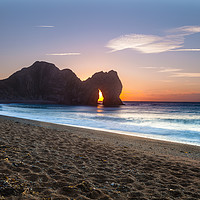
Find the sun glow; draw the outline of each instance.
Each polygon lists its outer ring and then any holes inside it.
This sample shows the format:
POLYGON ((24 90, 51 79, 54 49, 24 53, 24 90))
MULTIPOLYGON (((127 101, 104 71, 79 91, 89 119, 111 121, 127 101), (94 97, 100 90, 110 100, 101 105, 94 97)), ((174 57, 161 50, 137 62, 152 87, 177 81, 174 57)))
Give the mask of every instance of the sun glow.
POLYGON ((99 95, 98 102, 102 102, 104 98, 102 93, 100 89, 99 91, 99 95))

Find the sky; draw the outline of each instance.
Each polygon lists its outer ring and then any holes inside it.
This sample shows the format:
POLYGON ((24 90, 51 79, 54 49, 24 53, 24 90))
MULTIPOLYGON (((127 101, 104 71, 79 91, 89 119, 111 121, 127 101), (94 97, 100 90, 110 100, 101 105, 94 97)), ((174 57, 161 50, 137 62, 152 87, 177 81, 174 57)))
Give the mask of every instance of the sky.
POLYGON ((23 67, 27 67, 31 65, 36 61, 43 61, 54 63, 59 69, 71 68, 82 81, 92 76, 95 72, 104 71, 116 70, 123 84, 123 90, 121 96, 122 100, 143 101, 196 101, 200 102, 200 12, 200 0, 195 0, 78 0, 0 0, 0 79, 4 79, 23 67))

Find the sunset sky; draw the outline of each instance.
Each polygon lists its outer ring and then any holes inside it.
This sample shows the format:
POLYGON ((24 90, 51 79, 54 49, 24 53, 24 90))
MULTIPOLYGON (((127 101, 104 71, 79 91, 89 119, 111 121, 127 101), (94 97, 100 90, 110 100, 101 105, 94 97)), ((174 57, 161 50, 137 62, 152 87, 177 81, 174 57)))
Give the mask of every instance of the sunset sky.
POLYGON ((36 60, 51 62, 61 69, 68 68, 72 69, 81 80, 85 80, 96 72, 101 71, 108 71, 112 69, 117 71, 123 85, 122 100, 161 101, 200 101, 200 0, 0 0, 0 79, 6 78, 14 72, 24 67, 31 66, 36 60))

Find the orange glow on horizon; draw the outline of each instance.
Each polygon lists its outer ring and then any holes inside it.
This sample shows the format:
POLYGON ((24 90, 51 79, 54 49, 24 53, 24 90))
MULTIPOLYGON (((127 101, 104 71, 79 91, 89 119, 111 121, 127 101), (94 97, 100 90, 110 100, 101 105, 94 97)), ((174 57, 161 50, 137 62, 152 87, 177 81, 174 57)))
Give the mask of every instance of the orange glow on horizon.
POLYGON ((159 101, 184 102, 199 102, 200 100, 200 94, 197 92, 191 92, 193 93, 187 92, 179 92, 177 91, 176 93, 172 91, 168 93, 166 92, 165 94, 156 92, 154 93, 142 91, 122 91, 120 97, 122 101, 159 101))
POLYGON ((99 95, 98 102, 102 102, 104 99, 103 95, 100 89, 99 91, 99 95))

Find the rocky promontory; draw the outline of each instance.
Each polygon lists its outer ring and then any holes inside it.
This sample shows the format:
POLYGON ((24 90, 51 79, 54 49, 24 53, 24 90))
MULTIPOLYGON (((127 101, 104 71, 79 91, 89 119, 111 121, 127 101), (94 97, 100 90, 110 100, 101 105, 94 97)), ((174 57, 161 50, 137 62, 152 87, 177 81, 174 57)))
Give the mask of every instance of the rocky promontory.
POLYGON ((86 81, 82 81, 78 78, 74 72, 69 69, 60 70, 53 64, 45 62, 41 62, 37 61, 31 66, 20 70, 11 75, 8 79, 0 80, 0 102, 4 102, 9 103, 14 102, 21 103, 19 102, 28 103, 50 103, 72 105, 97 105, 98 97, 98 90, 100 89, 104 97, 103 105, 108 106, 117 106, 123 104, 119 96, 120 96, 122 89, 122 84, 118 76, 116 71, 102 72, 95 73, 92 77, 87 79, 86 81))

